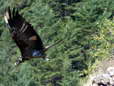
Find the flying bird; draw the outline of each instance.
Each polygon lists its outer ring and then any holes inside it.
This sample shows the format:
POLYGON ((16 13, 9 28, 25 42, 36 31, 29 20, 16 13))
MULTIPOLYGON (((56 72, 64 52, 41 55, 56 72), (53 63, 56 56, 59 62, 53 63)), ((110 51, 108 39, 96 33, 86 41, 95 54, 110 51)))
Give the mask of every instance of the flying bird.
POLYGON ((33 58, 42 58, 46 59, 47 58, 45 52, 46 51, 51 47, 60 42, 59 40, 57 43, 56 43, 50 46, 46 47, 44 47, 44 45, 41 39, 34 29, 33 30, 33 26, 28 22, 20 15, 18 10, 16 8, 10 9, 12 8, 8 7, 5 12, 4 17, 4 19, 6 23, 9 28, 9 30, 11 34, 12 38, 15 42, 19 49, 20 49, 21 55, 17 60, 15 64, 16 65, 17 65, 24 62, 24 61, 29 60, 33 58))

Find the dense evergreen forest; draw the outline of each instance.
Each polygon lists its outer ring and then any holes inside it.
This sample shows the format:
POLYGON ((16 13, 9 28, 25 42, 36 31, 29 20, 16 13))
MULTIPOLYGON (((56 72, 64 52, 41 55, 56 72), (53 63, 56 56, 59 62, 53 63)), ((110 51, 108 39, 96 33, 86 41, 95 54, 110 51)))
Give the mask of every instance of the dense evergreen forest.
POLYGON ((112 55, 113 51, 112 52, 114 45, 114 22, 113 18, 114 14, 114 0, 0 0, 0 86, 83 86, 87 78, 87 77, 96 66, 95 64, 100 61, 104 59, 108 58, 112 55), (22 64, 17 67, 13 67, 16 60, 20 55, 20 52, 13 40, 11 39, 11 35, 8 30, 4 21, 3 16, 6 7, 8 7, 8 6, 12 7, 16 7, 20 10, 20 14, 22 14, 24 18, 32 24, 40 36, 45 46, 48 45, 55 43, 58 40, 64 40, 63 42, 49 49, 46 53, 50 60, 49 61, 45 61, 41 59, 33 59, 22 64))

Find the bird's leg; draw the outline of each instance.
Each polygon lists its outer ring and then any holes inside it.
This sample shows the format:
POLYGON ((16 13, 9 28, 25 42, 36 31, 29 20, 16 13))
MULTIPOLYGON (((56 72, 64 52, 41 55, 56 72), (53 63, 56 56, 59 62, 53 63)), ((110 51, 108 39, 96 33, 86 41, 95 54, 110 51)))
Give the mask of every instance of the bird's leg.
POLYGON ((48 61, 49 60, 48 55, 47 57, 45 53, 44 55, 40 56, 32 56, 32 58, 42 58, 44 60, 48 61))

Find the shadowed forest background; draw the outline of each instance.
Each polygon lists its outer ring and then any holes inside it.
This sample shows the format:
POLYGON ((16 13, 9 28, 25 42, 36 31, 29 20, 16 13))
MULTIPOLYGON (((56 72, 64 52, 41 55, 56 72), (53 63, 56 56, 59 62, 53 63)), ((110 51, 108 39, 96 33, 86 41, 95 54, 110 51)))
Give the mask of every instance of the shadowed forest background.
POLYGON ((114 54, 113 50, 114 44, 114 22, 113 18, 114 14, 114 0, 0 0, 0 86, 83 86, 87 78, 87 77, 96 66, 95 64, 100 61, 104 59, 109 58, 114 54), (7 27, 6 26, 4 21, 3 16, 5 9, 7 6, 14 7, 18 7, 20 11, 20 14, 22 14, 24 18, 32 24, 37 32, 40 36, 45 46, 48 45, 55 43, 58 40, 65 40, 61 43, 60 43, 52 48, 49 49, 46 53, 50 60, 49 61, 45 61, 41 59, 33 59, 29 61, 27 61, 16 68, 13 68, 15 62, 18 56, 19 57, 20 56, 20 52, 16 45, 13 41, 7 27))

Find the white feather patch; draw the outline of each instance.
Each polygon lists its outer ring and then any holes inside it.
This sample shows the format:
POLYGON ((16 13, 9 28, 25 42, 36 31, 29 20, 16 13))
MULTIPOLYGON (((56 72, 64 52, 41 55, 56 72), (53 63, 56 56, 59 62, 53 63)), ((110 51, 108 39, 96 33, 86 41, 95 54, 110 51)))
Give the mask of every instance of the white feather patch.
POLYGON ((9 13, 7 11, 4 17, 6 23, 8 23, 9 15, 9 13))
POLYGON ((4 15, 4 19, 7 24, 8 22, 6 15, 5 17, 4 15))

